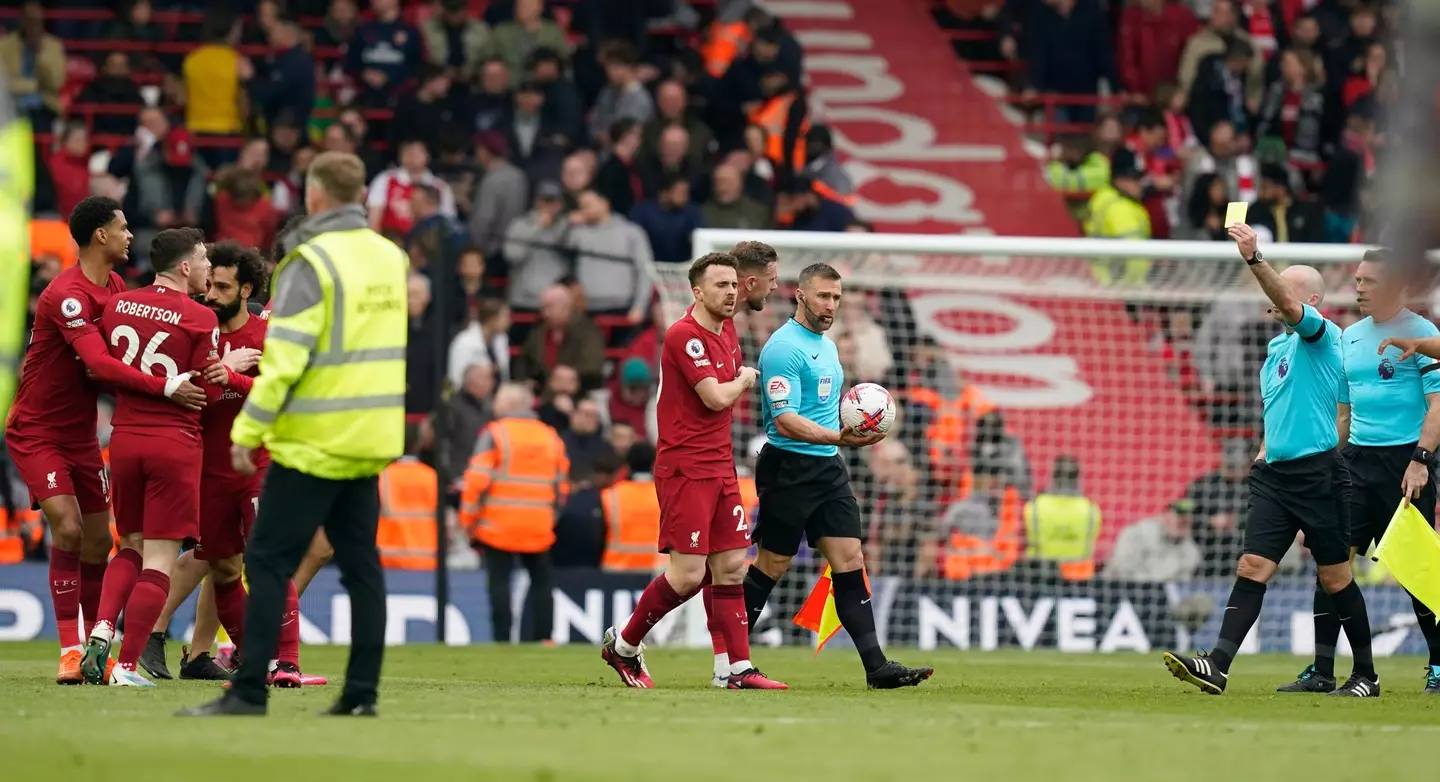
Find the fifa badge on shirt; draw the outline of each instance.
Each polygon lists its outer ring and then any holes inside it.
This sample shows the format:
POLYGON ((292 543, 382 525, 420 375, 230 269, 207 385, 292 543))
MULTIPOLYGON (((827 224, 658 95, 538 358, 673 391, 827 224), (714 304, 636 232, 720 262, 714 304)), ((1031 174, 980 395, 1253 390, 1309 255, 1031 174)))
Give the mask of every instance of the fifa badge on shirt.
POLYGON ((828 401, 832 391, 833 379, 831 376, 822 376, 818 382, 818 397, 821 402, 828 401))

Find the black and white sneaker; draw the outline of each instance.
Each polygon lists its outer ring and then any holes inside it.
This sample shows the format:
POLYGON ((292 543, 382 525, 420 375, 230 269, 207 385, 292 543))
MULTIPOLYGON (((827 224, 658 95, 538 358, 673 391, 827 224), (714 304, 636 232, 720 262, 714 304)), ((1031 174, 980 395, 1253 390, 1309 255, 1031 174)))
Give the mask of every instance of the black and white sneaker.
POLYGON ((153 679, 168 680, 174 679, 172 675, 168 670, 166 656, 166 632, 154 632, 149 637, 138 661, 138 665, 153 679))
POLYGON ((1367 698, 1372 697, 1378 698, 1381 693, 1377 678, 1370 678, 1355 672, 1342 687, 1332 692, 1328 696, 1357 697, 1367 698))
POLYGON ((1228 680, 1228 674, 1221 672, 1212 660, 1203 652, 1194 657, 1182 657, 1173 652, 1166 651, 1163 656, 1163 661, 1174 677, 1180 680, 1193 685, 1207 694, 1218 695, 1224 693, 1228 680))
POLYGON ((1298 677, 1295 681, 1277 688, 1277 692, 1292 693, 1329 693, 1335 691, 1337 684, 1333 677, 1319 674, 1313 664, 1308 666, 1298 677))

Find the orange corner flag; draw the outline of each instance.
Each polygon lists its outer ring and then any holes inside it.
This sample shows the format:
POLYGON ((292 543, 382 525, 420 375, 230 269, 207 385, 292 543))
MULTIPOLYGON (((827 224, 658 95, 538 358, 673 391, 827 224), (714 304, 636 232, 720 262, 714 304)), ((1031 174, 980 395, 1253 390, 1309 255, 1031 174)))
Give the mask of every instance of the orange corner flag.
MULTIPOLYGON (((816 657, 825 645, 842 627, 835 606, 833 586, 830 567, 828 565, 802 607, 793 620, 794 624, 817 633, 816 657)), ((866 579, 867 593, 869 590, 868 573, 866 579)))

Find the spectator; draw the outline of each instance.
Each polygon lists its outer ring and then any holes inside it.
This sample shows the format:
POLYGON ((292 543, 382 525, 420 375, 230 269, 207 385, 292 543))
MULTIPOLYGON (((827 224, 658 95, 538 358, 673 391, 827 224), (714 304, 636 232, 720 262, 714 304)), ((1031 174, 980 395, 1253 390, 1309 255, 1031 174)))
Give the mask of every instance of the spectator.
POLYGON ((731 165, 721 165, 714 170, 711 198, 701 208, 701 222, 705 227, 718 228, 761 230, 770 228, 770 211, 768 207, 744 194, 742 187, 742 171, 731 165))
POLYGON ((507 228, 525 213, 529 187, 523 172, 508 160, 508 145, 504 135, 499 132, 482 133, 477 139, 476 158, 483 170, 472 200, 473 205, 468 224, 472 239, 488 259, 496 259, 502 256, 507 228))
MULTIPOLYGON (((612 422, 609 432, 609 443, 616 453, 622 457, 626 457, 636 452, 634 447, 640 442, 636 428, 624 422, 612 422)), ((650 405, 651 416, 653 420, 653 398, 650 405)), ((644 446, 652 449, 650 443, 646 442, 644 446)), ((644 471, 635 471, 632 466, 631 473, 644 471)))
POLYGON ((1257 166, 1254 157, 1244 151, 1236 137, 1235 126, 1227 120, 1220 120, 1209 129, 1207 146, 1193 154, 1186 165, 1183 177, 1185 182, 1183 190, 1186 194, 1193 193, 1195 180, 1202 174, 1211 173, 1217 174, 1225 183, 1227 191, 1233 200, 1251 202, 1257 198, 1256 182, 1257 166))
POLYGON ((136 116, 146 104, 130 72, 130 62, 126 55, 120 52, 113 52, 107 55, 98 76, 83 87, 77 101, 82 104, 99 104, 121 109, 130 108, 132 112, 118 111, 97 112, 93 117, 92 126, 97 135, 131 135, 135 132, 137 124, 136 116))
MULTIPOLYGON (((440 192, 434 185, 421 183, 410 190, 410 210, 414 223, 403 244, 410 254, 411 268, 424 273, 435 282, 436 272, 431 264, 440 262, 442 258, 454 261, 469 242, 463 227, 454 219, 446 216, 440 211, 440 192)), ((451 291, 446 291, 445 295, 451 295, 451 291)))
POLYGON ((481 430, 492 420, 491 401, 497 386, 496 365, 489 363, 477 363, 462 366, 455 374, 462 378, 451 398, 446 423, 451 433, 450 440, 449 466, 452 474, 464 469, 473 454, 481 430))
POLYGON ((1318 73, 1318 63, 1312 53, 1288 49, 1279 56, 1279 77, 1269 84, 1259 115, 1256 134, 1262 145, 1278 144, 1291 161, 1319 162, 1325 120, 1326 106, 1322 74, 1318 73))
POLYGON ((553 428, 562 435, 569 431, 570 419, 575 410, 576 400, 580 398, 580 383, 578 374, 573 367, 559 364, 552 368, 545 382, 545 389, 537 412, 540 420, 553 428))
POLYGON ((280 23, 281 0, 259 0, 254 4, 255 16, 243 25, 240 42, 245 45, 257 45, 262 46, 268 43, 273 32, 280 23))
POLYGON ((340 110, 336 117, 336 121, 327 128, 323 140, 324 151, 338 151, 359 156, 364 164, 368 175, 373 176, 386 169, 375 150, 366 144, 368 137, 368 124, 360 110, 353 107, 340 110))
POLYGON ((541 48, 567 55, 569 51, 569 41, 564 31, 552 20, 543 17, 544 0, 516 0, 514 7, 514 19, 499 25, 494 32, 495 46, 500 56, 512 72, 520 73, 531 56, 541 48))
POLYGON ((58 38, 45 32, 44 21, 44 4, 36 0, 26 0, 20 8, 19 23, 15 30, 0 40, 0 70, 5 74, 7 87, 19 114, 28 116, 34 127, 47 130, 61 111, 60 92, 65 83, 67 74, 64 47, 58 38))
POLYGON ((485 299, 480 302, 477 318, 459 332, 451 343, 448 357, 449 379, 453 386, 461 386, 468 368, 479 365, 492 366, 499 382, 510 382, 510 350, 509 331, 511 323, 510 309, 503 301, 496 299, 485 299))
POLYGON ((1199 29, 1199 23, 1189 8, 1175 0, 1141 0, 1121 10, 1117 47, 1121 85, 1129 93, 1150 96, 1160 84, 1174 80, 1178 71, 1181 54, 1188 39, 1199 29))
POLYGON ((1056 577, 1068 581, 1085 581, 1094 577, 1095 548, 1103 523, 1100 507, 1085 495, 1082 487, 1080 463, 1074 456, 1063 454, 1054 459, 1050 484, 1023 508, 1024 532, 1027 544, 1026 559, 1042 580, 1049 581, 1056 577))
POLYGON ((632 431, 647 431, 647 412, 651 402, 654 372, 645 359, 632 356, 623 362, 612 386, 609 398, 609 416, 612 428, 621 425, 631 427, 632 431))
POLYGON ((575 401, 570 415, 567 429, 561 433, 571 465, 570 475, 574 477, 591 473, 599 454, 614 451, 600 427, 600 409, 594 400, 582 397, 575 401))
MULTIPOLYGON (((309 167, 317 153, 314 147, 303 147, 291 156, 290 170, 273 182, 271 193, 272 204, 277 213, 283 216, 303 212, 304 189, 309 167)), ((265 147, 268 161, 268 143, 265 147)))
POLYGON ((1194 533, 1203 562, 1201 576, 1223 576, 1233 570, 1233 564, 1243 552, 1241 524, 1248 502, 1248 475, 1257 451, 1245 438, 1230 438, 1223 443, 1220 466, 1217 470, 1191 482, 1185 496, 1191 501, 1196 525, 1194 533))
MULTIPOLYGON (((1187 113, 1200 137, 1206 137, 1217 122, 1228 121, 1234 126, 1237 133, 1249 133, 1251 108, 1247 104, 1247 94, 1255 90, 1246 82, 1251 76, 1250 65, 1256 58, 1253 46, 1243 41, 1230 41, 1223 53, 1209 56, 1201 62, 1191 89, 1187 113)), ((1258 101, 1253 108, 1259 109, 1258 101)))
POLYGON ((408 140, 401 143, 399 150, 399 166, 383 172, 371 182, 367 197, 370 226, 381 233, 397 233, 402 236, 408 233, 414 225, 414 217, 410 208, 410 195, 415 186, 425 184, 434 187, 440 194, 440 214, 452 218, 457 216, 453 194, 445 183, 428 170, 429 154, 425 144, 418 140, 408 140))
POLYGON ((636 202, 643 198, 644 192, 643 180, 636 160, 642 136, 640 124, 634 120, 626 118, 616 121, 610 129, 609 136, 612 141, 610 152, 596 173, 594 184, 616 211, 628 214, 636 202))
MULTIPOLYGON (((1305 13, 1295 17, 1291 22, 1286 50, 1308 56, 1313 60, 1318 71, 1324 71, 1324 52, 1321 47, 1319 24, 1313 14, 1305 13)), ((1266 78, 1267 84, 1281 78, 1281 58, 1271 57, 1266 64, 1266 78)))
MULTIPOLYGON (((124 8, 120 17, 106 24, 102 31, 102 38, 106 40, 150 44, 157 44, 166 40, 166 32, 153 21, 153 8, 150 0, 131 0, 124 8)), ((131 67, 138 70, 155 71, 160 70, 160 62, 153 53, 136 51, 131 53, 128 59, 131 67)))
POLYGON ((1023 446, 1019 439, 1006 433, 1004 419, 998 411, 993 410, 978 417, 975 424, 975 433, 970 462, 978 471, 987 468, 995 470, 1001 485, 1016 488, 1022 497, 1030 497, 1031 477, 1023 446))
POLYGON ((360 20, 356 0, 330 0, 328 10, 320 27, 315 33, 315 46, 341 50, 342 55, 347 56, 350 43, 355 40, 360 27, 360 20))
MULTIPOLYGON (((1345 131, 1325 173, 1320 189, 1321 201, 1334 216, 1347 225, 1353 225, 1359 215, 1359 196, 1363 186, 1374 176, 1376 168, 1375 141, 1375 123, 1367 108, 1355 107, 1346 118, 1345 131)), ((1341 234, 1350 235, 1350 230, 1343 230, 1341 234)))
POLYGON ((567 207, 572 208, 578 205, 579 195, 594 184, 597 171, 597 157, 593 150, 580 149, 567 156, 562 164, 560 182, 567 207))
POLYGON ((1167 131, 1167 144, 1185 164, 1199 145, 1198 138, 1195 134, 1193 124, 1185 113, 1188 102, 1188 94, 1181 92, 1174 83, 1165 83, 1157 89, 1154 105, 1162 109, 1167 131))
MULTIPOLYGON (((772 19, 755 30, 746 55, 733 61, 716 87, 715 100, 721 110, 741 114, 745 113, 745 105, 764 99, 760 86, 763 76, 771 72, 783 72, 788 78, 788 84, 803 84, 803 55, 797 42, 780 24, 772 19)), ((721 139, 728 137, 729 128, 721 128, 721 139)))
POLYGON ((471 154, 474 144, 473 136, 466 125, 455 123, 442 127, 437 136, 436 158, 431 164, 431 171, 449 186, 456 199, 457 213, 462 218, 468 217, 471 210, 471 199, 479 173, 471 154))
POLYGON ((1060 140, 1058 156, 1047 164, 1046 175, 1050 183, 1059 192, 1074 199, 1077 206, 1072 209, 1072 214, 1081 221, 1087 213, 1084 202, 1110 182, 1111 162, 1105 155, 1091 149, 1091 140, 1083 135, 1069 135, 1060 140))
POLYGON ((1105 578, 1121 581, 1149 583, 1164 583, 1193 580, 1202 561, 1202 553, 1191 535, 1195 504, 1190 498, 1171 503, 1160 515, 1129 524, 1121 530, 1104 571, 1105 578))
MULTIPOLYGON (((1114 51, 1108 23, 1095 0, 1047 0, 1046 6, 1032 15, 1031 25, 1025 32, 1022 43, 1030 89, 1038 92, 1088 96, 1097 94, 1099 81, 1103 79, 1115 89, 1121 84, 1116 72, 1114 51)), ((1094 107, 1087 105, 1057 106, 1056 117, 1058 122, 1090 122, 1095 117, 1094 107)))
POLYGON ((1348 34, 1330 35, 1323 36, 1330 44, 1329 56, 1326 62, 1326 71, 1328 78, 1328 88, 1335 93, 1342 93, 1345 82, 1353 74, 1364 72, 1367 51, 1376 40, 1377 17, 1371 8, 1357 3, 1348 13, 1348 34))
POLYGON ((1289 171, 1280 164, 1265 164, 1261 169, 1260 199, 1250 209, 1247 222, 1256 229, 1263 242, 1323 242, 1325 238, 1325 219, 1318 206, 1307 202, 1297 201, 1292 190, 1289 171))
POLYGON ((546 289, 541 298, 540 323, 531 331, 513 365, 512 376, 516 381, 528 381, 545 388, 545 378, 560 364, 576 370, 582 388, 599 388, 604 359, 604 346, 599 329, 592 320, 575 310, 574 295, 567 286, 556 284, 546 289))
POLYGON ((844 340, 851 342, 856 356, 850 365, 855 382, 882 382, 886 380, 895 363, 888 335, 885 330, 874 318, 869 309, 869 300, 865 292, 851 289, 841 300, 839 316, 831 330, 831 338, 837 342, 844 340))
POLYGON ((1389 65, 1389 55, 1386 46, 1379 42, 1371 42, 1367 48, 1358 65, 1343 84, 1342 103, 1345 108, 1350 108, 1359 100, 1371 94, 1378 88, 1383 74, 1385 74, 1389 65))
POLYGON ((1224 179, 1211 172, 1198 176, 1188 200, 1186 216, 1188 221, 1184 231, 1176 238, 1206 241, 1222 241, 1227 235, 1223 222, 1230 198, 1224 179))
POLYGON ((269 172, 275 174, 288 173, 293 167, 293 159, 305 145, 304 132, 297 119, 288 112, 282 112, 271 124, 269 130, 270 151, 269 172))
POLYGON ((604 451, 597 456, 588 473, 573 480, 570 492, 556 522, 556 541, 550 552, 555 568, 578 568, 595 569, 600 567, 606 544, 607 532, 602 506, 601 493, 615 482, 624 469, 622 458, 612 451, 604 451))
POLYGON ((108 171, 111 176, 128 182, 123 202, 125 212, 135 236, 132 246, 132 257, 147 255, 150 240, 158 229, 195 224, 206 194, 206 168, 194 153, 191 140, 185 130, 172 130, 167 116, 158 107, 141 110, 135 144, 118 150, 110 160, 108 171))
POLYGON ((497 53, 489 25, 469 16, 469 0, 442 0, 439 13, 432 16, 421 25, 427 62, 446 73, 452 83, 467 84, 475 80, 481 62, 497 53))
MULTIPOLYGON (((1189 95, 1200 74, 1201 65, 1209 57, 1226 53, 1232 43, 1242 43, 1250 47, 1251 52, 1255 52, 1255 45, 1249 34, 1238 28, 1239 21, 1234 0, 1213 0, 1208 24, 1189 38, 1182 53, 1177 78, 1177 85, 1182 93, 1189 95)), ((1265 86, 1263 57, 1250 56, 1247 60, 1247 72, 1243 80, 1246 92, 1243 101, 1243 106, 1252 112, 1258 110, 1265 86)), ((1200 131, 1200 137, 1205 138, 1205 131, 1200 131)))
POLYGON ((79 202, 90 195, 91 180, 90 167, 91 148, 89 134, 82 123, 70 123, 64 130, 59 143, 46 161, 55 192, 55 210, 63 217, 68 217, 79 202))
MULTIPOLYGON (((207 12, 203 26, 204 43, 186 55, 183 66, 185 114, 185 129, 197 136, 232 136, 242 133, 246 117, 241 82, 253 77, 253 65, 234 48, 239 37, 239 25, 232 11, 217 6, 207 12)), ((210 158, 214 166, 230 157, 222 151, 216 150, 210 158)))
POLYGON ((1152 238, 1169 239, 1172 233, 1169 214, 1173 198, 1177 197, 1182 164, 1178 156, 1166 145, 1167 125, 1161 112, 1152 108, 1142 112, 1134 130, 1115 162, 1119 166, 1131 166, 1141 170, 1141 202, 1149 216, 1152 238))
POLYGON ((441 330, 437 328, 430 305, 432 300, 432 285, 430 279, 418 271, 411 270, 407 281, 409 326, 409 331, 406 354, 406 384, 405 409, 407 414, 428 414, 433 408, 437 390, 434 383, 434 340, 443 338, 441 330))
POLYGON ((422 60, 422 44, 418 31, 402 20, 398 0, 371 0, 372 20, 358 26, 347 52, 346 70, 361 82, 361 90, 358 99, 366 105, 378 107, 388 106, 410 78, 422 60))
POLYGON ((625 218, 612 213, 610 203, 594 189, 581 194, 578 209, 571 215, 570 245, 575 254, 575 276, 586 298, 586 311, 591 314, 626 314, 630 323, 635 326, 642 322, 651 294, 652 283, 649 270, 653 261, 651 248, 644 232, 625 218))
MULTIPOLYGON (((456 321, 461 325, 473 322, 479 317, 482 298, 486 291, 485 269, 486 261, 482 252, 472 245, 461 249, 456 260, 455 270, 457 279, 454 287, 456 300, 459 305, 456 315, 456 321)), ((507 309, 506 316, 506 330, 509 322, 507 309)))
POLYGON ((818 192, 823 196, 840 202, 848 206, 853 206, 855 186, 847 173, 843 170, 838 157, 834 150, 832 133, 828 126, 818 124, 812 126, 805 134, 804 144, 806 163, 803 172, 814 181, 818 192))
POLYGON ((418 69, 418 89, 403 95, 398 99, 395 114, 390 123, 390 135, 393 144, 410 139, 419 139, 431 147, 438 143, 442 129, 451 124, 469 122, 465 115, 466 108, 452 96, 452 83, 448 70, 426 63, 418 69))
POLYGON ((809 105, 805 95, 796 82, 791 82, 783 71, 773 69, 763 74, 760 80, 761 98, 748 113, 749 124, 764 133, 763 150, 754 150, 768 159, 777 172, 789 173, 803 168, 806 162, 803 145, 808 126, 809 105))
POLYGON ((279 217, 265 188, 265 184, 258 171, 236 166, 230 166, 218 173, 215 180, 216 189, 213 206, 215 241, 233 240, 245 247, 271 247, 275 239, 279 217))
POLYGON ((513 107, 513 96, 511 90, 511 74, 504 61, 496 57, 481 63, 479 89, 471 98, 467 112, 473 115, 473 133, 504 132, 510 124, 513 107))
POLYGON ((924 578, 933 568, 933 562, 922 562, 915 542, 921 531, 935 515, 935 510, 925 491, 924 478, 905 446, 896 441, 884 441, 865 451, 868 472, 873 481, 873 491, 867 492, 863 516, 867 568, 874 574, 891 576, 924 578))
POLYGON ((631 220, 646 233, 655 260, 662 263, 683 263, 691 260, 691 234, 703 225, 699 207, 690 201, 690 183, 682 174, 669 174, 663 181, 655 199, 645 201, 635 206, 631 213, 631 220))
POLYGON ((276 23, 270 28, 269 42, 276 52, 271 61, 266 77, 251 84, 251 93, 267 123, 273 123, 283 114, 287 114, 303 127, 308 125, 316 96, 316 62, 304 45, 303 31, 296 23, 286 21, 276 23))
POLYGON ((803 175, 798 175, 780 189, 776 205, 776 222, 793 230, 806 231, 824 231, 837 232, 844 231, 855 219, 854 213, 846 206, 830 199, 822 199, 814 192, 812 180, 803 175))
POLYGON ((513 158, 530 181, 552 178, 558 174, 571 140, 562 130, 547 120, 544 108, 545 93, 542 87, 531 79, 521 83, 516 91, 510 125, 506 130, 507 141, 513 152, 513 158))
POLYGON ((538 47, 532 54, 529 61, 529 79, 541 88, 545 94, 544 119, 568 140, 567 147, 585 141, 586 131, 583 102, 574 84, 564 77, 564 62, 556 50, 538 47))
POLYGON ((623 42, 612 42, 601 58, 608 84, 601 91, 594 106, 591 119, 591 132, 597 138, 607 138, 614 145, 618 145, 613 125, 621 119, 630 119, 638 126, 650 120, 654 113, 654 103, 638 77, 639 56, 632 46, 623 42))
POLYGON ((716 144, 713 132, 708 124, 688 108, 689 96, 682 84, 674 79, 660 82, 655 91, 655 115, 645 124, 642 133, 641 158, 649 158, 655 155, 663 131, 672 126, 678 125, 688 132, 686 156, 693 165, 700 165, 707 161, 715 150, 716 144))
POLYGON ((563 213, 563 193, 558 183, 546 181, 537 185, 534 205, 531 211, 513 221, 507 229, 504 252, 509 267, 508 294, 510 305, 518 310, 533 312, 539 309, 542 293, 569 273, 571 264, 566 255, 568 243, 569 221, 563 213))

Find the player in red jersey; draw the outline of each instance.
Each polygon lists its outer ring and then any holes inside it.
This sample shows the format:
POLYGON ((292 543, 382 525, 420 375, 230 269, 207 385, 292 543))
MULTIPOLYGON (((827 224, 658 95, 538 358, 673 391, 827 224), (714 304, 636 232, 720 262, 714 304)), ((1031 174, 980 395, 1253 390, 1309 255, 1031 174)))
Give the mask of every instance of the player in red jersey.
POLYGON ((49 576, 61 650, 57 684, 83 684, 80 666, 86 629, 80 626, 81 609, 87 622, 95 621, 112 540, 109 527, 109 484, 96 435, 98 389, 92 379, 135 393, 152 394, 157 402, 197 410, 205 403, 204 391, 184 377, 154 377, 111 358, 97 323, 110 297, 127 289, 113 268, 127 259, 132 236, 118 202, 93 196, 80 202, 71 213, 70 231, 80 249, 78 263, 60 274, 39 297, 33 329, 14 406, 7 422, 5 442, 17 471, 50 525, 52 542, 49 576))
MULTIPOLYGON (((121 389, 118 393, 110 448, 115 494, 115 521, 122 548, 107 568, 98 614, 80 665, 88 682, 103 684, 116 620, 123 607, 128 629, 108 684, 120 686, 154 686, 135 671, 136 661, 167 599, 171 571, 184 540, 195 535, 199 509, 201 456, 200 411, 183 410, 154 398, 121 389)), ((203 234, 195 228, 161 230, 151 244, 151 260, 156 272, 154 285, 112 297, 101 319, 113 357, 158 377, 183 377, 218 363, 218 321, 213 311, 191 299, 192 294, 204 292, 209 268, 203 234)))
POLYGON ((601 655, 628 687, 654 687, 643 659, 643 638, 655 624, 702 588, 708 568, 712 581, 712 608, 731 659, 730 689, 786 689, 786 685, 768 679, 751 665, 742 580, 750 532, 736 476, 731 437, 732 406, 756 381, 756 370, 739 364, 740 352, 734 330, 724 326, 735 310, 739 287, 734 256, 711 252, 692 263, 689 276, 697 306, 667 330, 662 346, 658 413, 660 425, 654 475, 661 511, 659 549, 669 554, 668 570, 646 587, 624 630, 607 629, 601 655))

